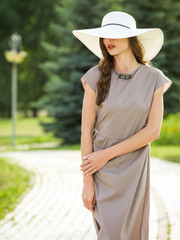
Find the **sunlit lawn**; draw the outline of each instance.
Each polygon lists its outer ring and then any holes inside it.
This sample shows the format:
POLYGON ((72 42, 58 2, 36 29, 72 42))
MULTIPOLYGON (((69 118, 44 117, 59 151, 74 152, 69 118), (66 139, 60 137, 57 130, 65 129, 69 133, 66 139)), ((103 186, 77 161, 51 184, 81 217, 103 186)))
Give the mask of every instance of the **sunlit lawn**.
MULTIPOLYGON (((21 118, 17 120, 17 127, 16 131, 17 139, 17 144, 25 144, 34 143, 53 142, 57 142, 60 140, 56 138, 55 138, 52 133, 45 133, 42 127, 39 123, 42 119, 45 122, 49 122, 53 120, 50 118, 45 117, 43 118, 21 118)), ((0 146, 9 146, 11 143, 11 120, 9 119, 0 119, 0 146)))
POLYGON ((152 156, 163 159, 169 161, 180 163, 180 146, 178 145, 174 145, 160 146, 156 145, 158 146, 156 146, 152 144, 151 149, 151 156, 152 156))
MULTIPOLYGON (((54 137, 52 133, 45 133, 42 127, 39 123, 39 122, 43 120, 43 122, 48 122, 52 121, 52 119, 47 117, 39 118, 41 117, 37 118, 21 118, 17 120, 17 144, 29 144, 33 143, 56 142, 60 142, 60 140, 54 137)), ((170 161, 179 162, 180 164, 180 145, 158 145, 156 141, 151 144, 151 156, 164 159, 170 161)), ((0 119, 0 146, 10 146, 11 142, 11 120, 9 119, 0 119)), ((72 145, 63 145, 59 147, 53 148, 51 149, 74 150, 80 150, 80 144, 76 144, 72 145)), ((165 134, 164 133, 164 131, 162 127, 161 135, 165 134)), ((40 148, 35 147, 37 148, 35 149, 45 149, 44 147, 40 148)), ((160 142, 161 140, 162 139, 157 140, 160 142)), ((163 123, 167 125, 168 124, 164 121, 166 123, 163 123)), ((33 149, 33 146, 32 148, 29 149, 33 149)))
POLYGON ((6 214, 14 209, 21 198, 20 198, 27 189, 30 184, 30 173, 26 170, 19 166, 10 162, 7 160, 0 158, 0 219, 4 218, 6 214))

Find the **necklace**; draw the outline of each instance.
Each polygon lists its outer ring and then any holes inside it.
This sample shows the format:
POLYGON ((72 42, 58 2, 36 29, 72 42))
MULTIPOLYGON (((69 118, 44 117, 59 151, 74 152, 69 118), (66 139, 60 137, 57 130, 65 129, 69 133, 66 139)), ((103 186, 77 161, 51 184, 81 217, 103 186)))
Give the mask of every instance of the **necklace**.
POLYGON ((138 68, 129 74, 120 73, 119 71, 115 69, 116 76, 117 75, 119 76, 117 77, 125 80, 128 80, 132 78, 140 67, 141 67, 141 64, 139 68, 138 66, 138 68))

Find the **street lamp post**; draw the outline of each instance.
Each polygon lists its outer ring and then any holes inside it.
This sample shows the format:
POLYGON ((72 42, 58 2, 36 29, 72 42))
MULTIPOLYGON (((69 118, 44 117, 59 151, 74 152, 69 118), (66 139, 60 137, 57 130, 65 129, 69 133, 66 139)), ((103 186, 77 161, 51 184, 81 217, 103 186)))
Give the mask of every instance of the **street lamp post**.
POLYGON ((20 64, 24 59, 27 54, 23 51, 21 51, 22 43, 22 39, 20 35, 16 33, 15 33, 10 36, 9 44, 10 50, 5 52, 5 56, 7 61, 11 63, 12 63, 12 75, 11 94, 11 109, 12 127, 12 135, 11 146, 14 147, 16 146, 16 121, 17 103, 17 64, 20 64))

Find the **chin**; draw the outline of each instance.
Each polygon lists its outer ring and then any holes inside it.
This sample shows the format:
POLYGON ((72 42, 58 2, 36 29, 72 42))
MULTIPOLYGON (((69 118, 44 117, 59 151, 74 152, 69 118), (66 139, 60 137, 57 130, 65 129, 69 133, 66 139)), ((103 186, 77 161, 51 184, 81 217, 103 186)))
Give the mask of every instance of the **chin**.
POLYGON ((115 51, 108 51, 108 53, 112 56, 117 56, 124 52, 125 51, 119 51, 113 50, 115 51))
POLYGON ((117 53, 110 52, 108 53, 112 56, 119 55, 117 53))

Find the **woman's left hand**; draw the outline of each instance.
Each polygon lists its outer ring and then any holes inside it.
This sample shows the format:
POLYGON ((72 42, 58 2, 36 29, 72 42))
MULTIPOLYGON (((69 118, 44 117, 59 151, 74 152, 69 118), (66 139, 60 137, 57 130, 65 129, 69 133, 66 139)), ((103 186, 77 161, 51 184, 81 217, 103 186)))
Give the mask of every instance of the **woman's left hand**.
POLYGON ((83 174, 86 175, 90 175, 94 173, 104 166, 109 160, 106 155, 104 150, 99 150, 94 152, 93 152, 83 157, 83 159, 87 159, 79 166, 81 167, 81 171, 83 171, 83 174))

